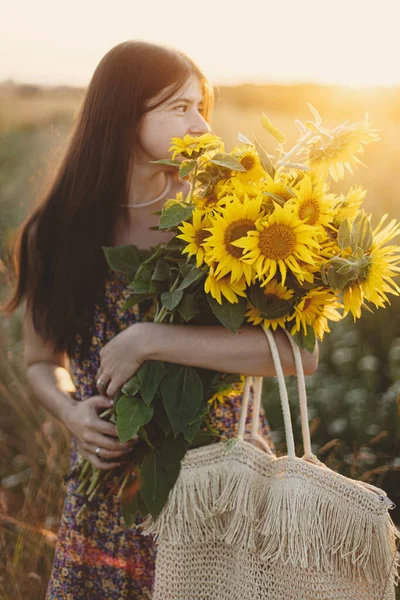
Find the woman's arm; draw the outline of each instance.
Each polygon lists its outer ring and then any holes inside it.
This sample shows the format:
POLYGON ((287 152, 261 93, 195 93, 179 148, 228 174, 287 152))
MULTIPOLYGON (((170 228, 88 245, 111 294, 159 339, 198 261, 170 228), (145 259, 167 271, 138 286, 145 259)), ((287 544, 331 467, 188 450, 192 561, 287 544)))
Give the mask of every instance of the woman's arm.
MULTIPOLYGON (((210 369, 223 372, 267 377, 276 375, 268 343, 264 333, 260 328, 250 326, 241 328, 235 334, 220 326, 199 326, 138 323, 121 332, 100 351, 101 363, 98 375, 104 383, 108 384, 107 393, 111 398, 120 386, 133 375, 145 360, 156 360, 210 369)), ((294 360, 289 341, 283 332, 277 331, 275 337, 281 357, 284 374, 289 375, 295 374, 294 360)), ((312 354, 302 349, 301 353, 305 373, 310 374, 316 371, 318 363, 318 346, 312 354)))
POLYGON ((102 470, 112 469, 118 465, 125 454, 131 451, 134 443, 130 442, 123 444, 119 442, 115 425, 100 418, 97 414, 110 407, 110 402, 106 397, 99 395, 93 396, 82 401, 76 401, 73 396, 76 390, 68 370, 69 362, 66 355, 54 352, 51 346, 43 341, 35 331, 30 316, 26 314, 24 320, 24 359, 27 379, 37 398, 46 409, 66 426, 77 441, 81 449, 82 454, 96 467, 102 470), (102 462, 96 452, 97 447, 101 448, 101 457, 110 462, 102 462))
MULTIPOLYGON (((146 360, 158 360, 205 368, 223 372, 266 377, 276 375, 268 342, 264 333, 260 328, 251 326, 241 328, 235 334, 221 326, 209 326, 201 327, 181 325, 172 326, 160 324, 152 337, 146 352, 146 360)), ((278 331, 274 334, 278 347, 285 376, 296 374, 293 356, 289 341, 283 332, 278 331)), ((316 370, 318 362, 318 349, 311 353, 302 349, 301 353, 305 374, 311 374, 316 370)))
POLYGON ((75 387, 69 374, 67 357, 61 353, 55 353, 51 346, 43 341, 34 329, 30 315, 26 313, 24 318, 23 327, 24 349, 24 362, 27 379, 35 395, 47 410, 60 421, 65 424, 70 413, 76 402, 73 398, 75 387))

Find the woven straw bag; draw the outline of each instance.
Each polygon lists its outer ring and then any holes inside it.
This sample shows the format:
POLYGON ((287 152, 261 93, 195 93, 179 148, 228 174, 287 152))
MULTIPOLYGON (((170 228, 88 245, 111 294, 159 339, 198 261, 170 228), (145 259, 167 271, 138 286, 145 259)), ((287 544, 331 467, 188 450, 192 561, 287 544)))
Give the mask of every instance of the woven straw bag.
POLYGON ((374 486, 348 478, 329 469, 312 454, 308 423, 304 376, 299 349, 290 338, 297 370, 304 451, 303 457, 296 457, 288 398, 277 346, 271 331, 264 330, 270 345, 278 379, 284 419, 288 456, 277 457, 258 433, 262 378, 255 378, 252 427, 249 441, 244 437, 251 379, 247 377, 237 437, 231 440, 192 450, 185 455, 179 477, 160 515, 155 520, 150 517, 143 524, 143 532, 157 538, 156 572, 153 600, 395 600, 394 589, 399 580, 396 538, 400 537, 387 511, 394 506, 384 491, 374 486))

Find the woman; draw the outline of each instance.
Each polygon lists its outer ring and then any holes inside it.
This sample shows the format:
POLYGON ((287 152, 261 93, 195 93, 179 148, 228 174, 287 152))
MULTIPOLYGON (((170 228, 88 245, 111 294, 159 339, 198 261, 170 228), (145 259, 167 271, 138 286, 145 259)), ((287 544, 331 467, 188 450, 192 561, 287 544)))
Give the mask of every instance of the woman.
MULTIPOLYGON (((12 310, 25 300, 24 334, 27 377, 37 397, 50 412, 63 422, 72 434, 71 468, 82 455, 100 470, 113 469, 116 477, 122 461, 134 448, 135 440, 125 444, 119 443, 115 426, 102 421, 98 415, 110 402, 107 397, 146 360, 155 359, 229 372, 267 376, 275 374, 263 331, 250 327, 242 329, 235 335, 221 327, 188 327, 141 322, 144 316, 135 306, 129 311, 121 310, 127 296, 125 277, 107 269, 101 246, 134 244, 143 252, 171 235, 148 227, 158 224, 158 219, 153 213, 178 192, 187 193, 187 183, 179 180, 169 167, 150 162, 167 156, 171 137, 207 133, 212 94, 203 75, 192 61, 180 52, 144 42, 131 41, 120 44, 108 52, 98 66, 88 88, 67 152, 50 191, 22 228, 17 258, 18 284, 7 309, 12 310)), ((116 495, 100 493, 92 510, 78 523, 75 516, 84 502, 75 477, 68 484, 52 574, 47 595, 48 600, 69 599, 147 599, 151 597, 155 550, 151 540, 140 535, 136 528, 124 529, 116 495)), ((214 425, 223 435, 234 434, 241 397, 236 394, 215 410, 214 425)), ((286 373, 294 372, 292 356, 284 336, 276 335, 286 373)), ((314 372, 317 362, 317 354, 303 353, 305 372, 314 372)), ((268 424, 264 421, 264 433, 268 434, 268 424)))

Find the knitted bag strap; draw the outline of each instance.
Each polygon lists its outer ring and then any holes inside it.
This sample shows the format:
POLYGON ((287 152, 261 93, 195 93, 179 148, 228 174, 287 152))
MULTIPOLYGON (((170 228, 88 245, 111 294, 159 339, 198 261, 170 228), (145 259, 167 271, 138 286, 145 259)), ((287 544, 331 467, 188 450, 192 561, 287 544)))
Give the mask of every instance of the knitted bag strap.
MULTIPOLYGON (((281 404, 283 413, 285 433, 288 456, 292 458, 296 457, 292 423, 288 395, 278 348, 273 333, 268 329, 262 327, 270 347, 272 357, 278 381, 281 404)), ((304 458, 322 465, 316 456, 312 453, 308 417, 307 399, 304 373, 300 351, 290 334, 285 330, 293 353, 297 376, 300 410, 302 434, 304 451, 304 458)), ((238 437, 244 438, 251 383, 254 383, 254 393, 253 412, 250 439, 261 441, 262 437, 259 432, 260 413, 263 377, 247 377, 245 384, 241 411, 238 430, 238 437)))

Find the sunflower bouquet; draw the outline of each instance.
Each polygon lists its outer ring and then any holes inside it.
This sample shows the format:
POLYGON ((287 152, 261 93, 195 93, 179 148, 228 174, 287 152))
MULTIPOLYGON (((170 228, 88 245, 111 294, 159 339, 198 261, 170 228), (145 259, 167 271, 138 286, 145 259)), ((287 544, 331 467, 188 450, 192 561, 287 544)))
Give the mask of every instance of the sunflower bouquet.
MULTIPOLYGON (((288 330, 300 346, 310 351, 330 331, 329 323, 341 320, 350 312, 355 320, 361 317, 362 310, 386 306, 389 294, 399 295, 400 289, 393 279, 400 270, 400 247, 389 243, 400 233, 400 225, 393 220, 386 224, 386 214, 373 229, 370 216, 361 208, 366 192, 361 186, 352 187, 345 193, 331 193, 329 179, 339 181, 358 164, 365 145, 379 140, 367 117, 360 123, 344 123, 332 130, 326 129, 317 110, 309 105, 314 120, 296 122, 301 134, 297 144, 285 151, 286 137, 263 114, 261 123, 278 145, 274 156, 267 153, 257 139, 251 140, 239 133, 239 143, 227 154, 221 139, 211 133, 196 137, 173 138, 170 150, 172 157, 158 162, 177 167, 180 177, 190 179, 190 191, 186 199, 180 194, 166 202, 160 214, 159 228, 173 233, 170 242, 156 246, 145 260, 141 260, 134 246, 104 248, 105 256, 111 268, 127 273, 131 294, 125 309, 137 304, 148 307, 148 318, 156 322, 203 324, 221 324, 233 332, 246 325, 288 330)), ((173 364, 149 361, 117 393, 109 418, 115 422, 121 442, 139 434, 140 440, 134 463, 122 474, 120 494, 125 522, 131 524, 138 513, 155 515, 160 512, 179 473, 180 462, 188 448, 217 440, 209 420, 210 405, 235 390, 241 391, 243 378, 173 364)), ((100 484, 100 475, 83 464, 81 489, 91 498, 100 484)))

